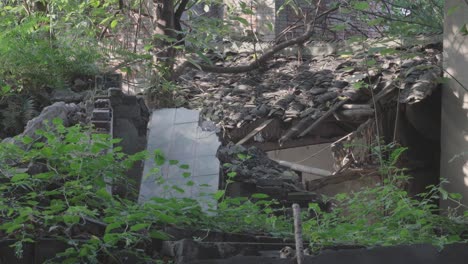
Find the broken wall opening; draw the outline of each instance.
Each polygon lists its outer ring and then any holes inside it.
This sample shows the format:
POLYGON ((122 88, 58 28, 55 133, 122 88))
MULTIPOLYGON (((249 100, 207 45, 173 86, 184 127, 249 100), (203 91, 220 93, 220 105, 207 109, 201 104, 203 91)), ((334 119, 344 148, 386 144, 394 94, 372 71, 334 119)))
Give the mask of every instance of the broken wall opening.
MULTIPOLYGON (((329 171, 333 171, 333 158, 330 143, 324 143, 322 144, 310 145, 298 147, 268 151, 267 154, 270 159, 277 160, 286 161, 310 167, 318 168, 324 170, 329 171)), ((318 179, 323 177, 323 176, 316 174, 304 172, 300 172, 302 179, 303 184, 310 180, 318 179)))

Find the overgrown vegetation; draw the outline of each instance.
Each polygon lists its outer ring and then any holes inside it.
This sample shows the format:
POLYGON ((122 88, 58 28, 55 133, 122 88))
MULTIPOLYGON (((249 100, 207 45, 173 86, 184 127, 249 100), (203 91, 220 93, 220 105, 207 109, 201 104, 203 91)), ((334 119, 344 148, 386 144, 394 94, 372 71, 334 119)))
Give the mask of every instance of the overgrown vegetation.
MULTIPOLYGON (((186 227, 193 229, 270 234, 283 237, 292 237, 292 220, 273 209, 276 201, 270 201, 266 195, 257 194, 250 198, 225 198, 223 189, 213 195, 210 206, 205 211, 197 201, 185 198, 152 198, 141 205, 109 194, 107 185, 124 180, 125 172, 135 161, 145 158, 145 152, 130 156, 122 153, 119 147, 111 149, 112 144, 119 141, 109 139, 107 135, 95 134, 79 126, 65 128, 59 120, 54 120, 54 125, 48 129, 36 131, 42 137, 39 141, 28 137, 21 138, 22 146, 0 143, 0 238, 15 240, 14 249, 20 258, 25 244, 47 238, 53 238, 66 243, 69 248, 50 261, 64 261, 68 263, 84 262, 88 263, 105 262, 124 254, 136 256, 143 259, 155 258, 148 253, 152 239, 171 239, 163 230, 165 226, 186 227)), ((310 215, 304 215, 305 236, 314 250, 325 246, 347 244, 371 246, 407 243, 432 243, 439 246, 464 240, 467 216, 457 216, 451 210, 448 217, 439 215, 437 199, 450 199, 457 202, 461 198, 459 194, 449 194, 437 186, 431 186, 427 193, 416 199, 410 197, 401 187, 406 177, 394 166, 402 149, 396 149, 382 171, 387 174, 383 185, 370 188, 348 195, 342 194, 332 198, 336 205, 331 212, 322 212, 316 204, 310 204, 310 215)), ((175 161, 167 161, 161 152, 157 151, 154 157, 157 164, 169 163, 184 168, 188 167, 175 161)), ((178 186, 167 186, 171 191, 184 192, 178 186)), ((235 171, 229 174, 228 184, 235 178, 235 171)), ((193 184, 188 175, 183 174, 187 184, 193 184)))
MULTIPOLYGON (((102 135, 91 134, 89 129, 78 126, 66 128, 56 119, 50 129, 36 131, 42 138, 36 141, 29 137, 21 138, 22 146, 0 143, 0 239, 13 239, 16 254, 21 257, 25 244, 47 238, 64 241, 68 248, 50 262, 83 263, 107 262, 123 254, 135 255, 143 259, 158 259, 147 250, 153 239, 169 239, 163 227, 171 226, 232 232, 260 232, 285 237, 292 236, 292 220, 273 209, 277 204, 265 195, 257 194, 250 198, 226 198, 223 189, 213 195, 211 206, 204 211, 195 199, 153 198, 141 205, 109 194, 107 186, 126 180, 125 171, 137 160, 145 159, 147 154, 125 155, 120 148, 111 148, 118 140, 102 135)), ((221 54, 215 44, 221 40, 237 39, 229 34, 234 26, 243 25, 248 37, 239 39, 258 42, 251 22, 244 17, 256 15, 251 5, 241 2, 228 8, 229 12, 225 20, 199 15, 189 8, 198 5, 209 11, 219 1, 175 1, 159 1, 162 6, 172 4, 171 15, 177 18, 170 28, 145 28, 142 19, 150 17, 152 22, 159 22, 158 10, 146 10, 141 1, 27 1, 5 0, 0 2, 0 121, 1 137, 20 133, 26 122, 38 113, 36 95, 50 89, 69 88, 75 77, 94 75, 106 68, 119 69, 128 74, 135 70, 133 63, 141 63, 154 71, 153 93, 171 92, 176 87, 171 79, 176 54, 182 54, 189 65, 208 71, 227 71, 214 66, 206 52, 221 54), (138 29, 131 40, 120 40, 118 34, 133 27, 138 29), (189 20, 180 19, 185 11, 189 20), (142 28, 150 32, 141 37, 142 28), (173 49, 179 52, 166 52, 173 49)), ((461 195, 448 193, 438 186, 429 186, 427 192, 415 198, 409 196, 403 187, 408 177, 395 164, 402 149, 396 149, 382 165, 381 172, 384 179, 383 184, 353 193, 327 198, 335 204, 332 211, 322 211, 317 204, 310 204, 309 214, 305 215, 304 232, 313 249, 339 244, 372 246, 408 243, 431 243, 438 246, 466 240, 468 214, 460 215, 455 214, 464 209, 460 204, 461 195), (437 205, 440 199, 449 199, 460 207, 442 213, 437 205)), ((302 18, 314 16, 312 27, 320 27, 315 18, 338 22, 328 24, 324 32, 337 35, 344 31, 351 31, 358 35, 365 35, 368 30, 380 36, 402 37, 425 33, 439 33, 442 27, 443 0, 397 1, 375 1, 338 1, 319 14, 316 8, 307 10, 292 1, 286 1, 283 8, 290 7, 302 18)), ((252 56, 255 60, 251 66, 238 68, 232 71, 248 71, 264 62, 280 49, 276 45, 271 51, 252 56)), ((156 163, 171 162, 184 168, 173 161, 167 161, 161 153, 155 153, 156 163)), ((314 36, 315 28, 311 28, 308 37, 292 44, 302 44, 314 36)), ((194 184, 187 175, 182 175, 188 184, 194 184)), ((176 186, 167 186, 173 191, 182 191, 176 186)), ((235 170, 229 176, 235 178, 235 170)))
MULTIPOLYGON (((396 167, 398 159, 405 149, 400 147, 392 150, 381 166, 380 172, 383 176, 383 182, 373 187, 367 187, 359 191, 348 194, 339 194, 332 198, 335 207, 329 212, 323 212, 317 204, 311 204, 309 209, 316 215, 304 223, 304 226, 312 248, 317 250, 323 247, 337 245, 361 245, 366 246, 428 243, 441 247, 447 244, 468 240, 466 233, 468 226, 468 209, 460 202, 462 195, 455 193, 449 193, 439 186, 427 186, 427 191, 411 198, 405 188, 408 178, 404 170, 396 167), (450 200, 455 207, 443 211, 438 207, 441 200, 450 200), (464 210, 464 214, 459 213, 464 210)), ((443 180, 441 184, 448 183, 443 180)))
MULTIPOLYGON (((128 156, 122 153, 119 147, 111 149, 112 144, 118 141, 102 134, 93 134, 79 126, 65 128, 58 119, 54 121, 53 129, 35 131, 42 139, 34 142, 32 138, 26 137, 20 139, 25 147, 4 143, 0 143, 0 238, 5 239, 16 239, 15 250, 20 258, 24 244, 47 238, 54 238, 70 246, 66 251, 58 255, 56 261, 66 259, 66 263, 95 263, 99 261, 105 262, 114 255, 124 253, 147 258, 143 250, 151 243, 151 239, 166 239, 170 238, 162 231, 165 226, 185 227, 234 232, 247 231, 254 232, 289 231, 291 226, 280 217, 271 217, 270 201, 252 202, 245 198, 226 199, 217 205, 218 209, 211 209, 212 214, 207 214, 195 200, 171 198, 152 198, 141 205, 109 194, 106 187, 115 182, 124 182, 125 172, 135 161, 145 158, 145 153, 128 156), (28 167, 26 171, 17 167, 28 167)), ((165 162, 162 155, 155 155, 159 162, 165 162)), ((224 194, 220 192, 213 198, 220 198, 224 194)))

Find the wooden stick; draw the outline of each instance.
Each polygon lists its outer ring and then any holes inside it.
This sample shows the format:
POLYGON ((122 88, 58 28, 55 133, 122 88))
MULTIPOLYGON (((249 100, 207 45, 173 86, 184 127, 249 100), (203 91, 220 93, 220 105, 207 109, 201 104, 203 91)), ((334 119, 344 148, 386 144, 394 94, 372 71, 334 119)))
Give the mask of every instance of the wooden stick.
POLYGON ((367 104, 345 104, 341 107, 344 109, 372 109, 371 105, 367 104))
POLYGON ((336 104, 332 107, 322 116, 318 119, 311 125, 302 132, 299 136, 299 137, 303 137, 304 136, 313 129, 317 127, 319 125, 327 118, 331 115, 342 106, 348 102, 349 100, 349 98, 346 99, 341 101, 336 104))
POLYGON ((279 160, 271 159, 277 162, 281 165, 289 168, 293 170, 299 171, 316 175, 323 177, 326 177, 332 175, 332 172, 325 170, 317 168, 299 164, 286 161, 282 160, 279 160))
POLYGON ((246 142, 251 138, 253 137, 259 132, 264 129, 267 125, 273 121, 273 119, 269 119, 265 121, 252 131, 248 134, 235 145, 240 145, 246 142))
POLYGON ((305 125, 313 120, 315 120, 314 119, 313 115, 309 115, 301 120, 284 134, 278 141, 280 146, 282 146, 284 142, 285 142, 290 139, 297 133, 298 133, 300 129, 301 129, 306 126, 305 125))
POLYGON ((304 259, 304 254, 303 243, 302 232, 301 213, 300 206, 296 203, 292 205, 294 221, 294 230, 295 240, 296 252, 297 264, 302 264, 304 259))

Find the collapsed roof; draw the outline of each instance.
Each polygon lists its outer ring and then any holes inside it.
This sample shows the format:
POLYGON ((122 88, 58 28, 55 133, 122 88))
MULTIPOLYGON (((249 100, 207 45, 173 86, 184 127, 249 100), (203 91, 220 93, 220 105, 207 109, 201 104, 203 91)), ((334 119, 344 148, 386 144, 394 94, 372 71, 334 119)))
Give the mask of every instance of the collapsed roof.
MULTIPOLYGON (((298 59, 297 56, 278 56, 256 70, 240 74, 229 74, 207 73, 192 68, 179 78, 179 86, 178 99, 184 101, 187 107, 201 109, 203 119, 212 121, 224 130, 224 139, 236 142, 240 140, 252 142, 277 141, 281 143, 307 136, 315 136, 332 138, 340 136, 355 129, 375 114, 373 109, 376 103, 391 92, 401 90, 390 101, 410 104, 419 102, 432 93, 437 87, 441 72, 441 48, 438 43, 402 48, 388 45, 384 43, 353 52, 338 52, 298 59), (339 129, 334 126, 340 122, 339 129)), ((217 60, 216 65, 224 67, 247 64, 252 61, 252 55, 247 53, 235 53, 231 51, 217 60)))

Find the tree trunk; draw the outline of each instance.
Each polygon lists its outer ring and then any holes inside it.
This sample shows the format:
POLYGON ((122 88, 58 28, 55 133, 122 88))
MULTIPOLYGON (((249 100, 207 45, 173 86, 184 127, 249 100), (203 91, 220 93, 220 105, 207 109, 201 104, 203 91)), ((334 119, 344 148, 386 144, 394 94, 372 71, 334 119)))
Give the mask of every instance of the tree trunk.
POLYGON ((153 62, 157 65, 162 65, 157 70, 156 75, 166 80, 170 80, 172 75, 174 64, 175 50, 172 46, 176 38, 175 27, 174 4, 172 0, 153 0, 154 7, 153 8, 153 16, 155 20, 154 26, 155 25, 153 37, 153 44, 155 51, 153 62), (161 36, 166 36, 162 38, 161 36))

